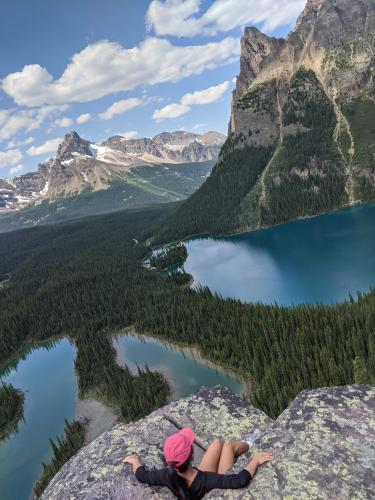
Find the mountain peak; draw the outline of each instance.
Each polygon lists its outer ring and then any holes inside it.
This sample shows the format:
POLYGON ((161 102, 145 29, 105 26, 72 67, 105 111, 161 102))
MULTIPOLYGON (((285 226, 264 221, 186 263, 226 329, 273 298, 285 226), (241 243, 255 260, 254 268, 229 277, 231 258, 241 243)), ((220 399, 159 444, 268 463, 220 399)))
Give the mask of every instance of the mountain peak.
POLYGON ((307 1, 306 5, 305 10, 310 9, 317 9, 326 1, 324 0, 307 0, 307 1))
POLYGON ((374 160, 375 134, 371 128, 375 114, 374 60, 375 56, 375 2, 371 0, 309 0, 299 18, 295 28, 286 39, 270 38, 254 28, 246 29, 241 41, 240 71, 233 94, 229 136, 221 152, 218 163, 207 182, 188 200, 182 205, 165 229, 165 234, 172 234, 174 238, 205 232, 221 234, 270 226, 297 218, 309 216, 350 205, 373 202, 375 198, 375 173, 374 160))
POLYGON ((56 155, 38 165, 38 171, 19 176, 17 179, 0 181, 0 213, 14 210, 43 199, 50 200, 78 194, 84 190, 90 189, 96 191, 108 188, 113 179, 124 178, 129 170, 151 165, 159 166, 164 163, 177 164, 207 162, 217 159, 222 145, 226 137, 216 131, 201 135, 185 131, 164 132, 152 138, 127 139, 121 135, 117 134, 98 144, 86 140, 80 137, 76 131, 70 131, 65 136, 58 148, 56 155))
POLYGON ((167 144, 171 146, 176 146, 187 145, 194 140, 199 139, 199 135, 191 132, 183 131, 176 131, 172 132, 163 132, 153 137, 153 141, 160 144, 167 144))
POLYGON ((59 146, 56 157, 57 160, 64 161, 70 159, 73 152, 86 155, 92 156, 92 153, 89 147, 90 142, 83 139, 75 131, 71 131, 66 134, 63 141, 59 146))
POLYGON ((67 140, 76 139, 81 140, 81 138, 77 132, 73 130, 65 134, 65 140, 67 140))
POLYGON ((291 33, 298 31, 303 31, 306 27, 311 25, 315 21, 317 13, 322 5, 326 0, 308 0, 303 11, 302 11, 297 20, 295 29, 291 33))

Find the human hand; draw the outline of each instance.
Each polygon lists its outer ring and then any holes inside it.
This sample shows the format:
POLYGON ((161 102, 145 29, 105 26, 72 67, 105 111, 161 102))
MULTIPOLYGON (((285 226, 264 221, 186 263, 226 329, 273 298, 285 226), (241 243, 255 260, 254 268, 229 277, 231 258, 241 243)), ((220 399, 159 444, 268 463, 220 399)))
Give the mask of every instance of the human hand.
POLYGON ((128 464, 132 465, 134 471, 140 466, 140 462, 138 456, 134 455, 131 455, 124 458, 123 461, 124 464, 128 464))
POLYGON ((268 462, 272 461, 273 459, 274 458, 272 453, 270 452, 260 452, 256 454, 254 458, 256 461, 257 465, 261 465, 268 462))

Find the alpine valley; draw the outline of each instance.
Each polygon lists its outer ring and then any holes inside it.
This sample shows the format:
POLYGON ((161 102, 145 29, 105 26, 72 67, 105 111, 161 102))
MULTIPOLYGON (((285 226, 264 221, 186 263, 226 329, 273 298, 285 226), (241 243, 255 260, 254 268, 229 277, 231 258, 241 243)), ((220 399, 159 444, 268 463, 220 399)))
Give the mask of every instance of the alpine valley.
POLYGON ((228 137, 210 178, 179 210, 163 233, 164 239, 204 232, 221 233, 244 231, 269 226, 351 205, 369 202, 375 200, 375 89, 374 85, 375 41, 375 2, 368 0, 309 0, 294 29, 286 39, 270 38, 255 28, 247 28, 241 42, 241 68, 233 95, 228 137))
MULTIPOLYGON (((240 71, 233 94, 228 137, 212 132, 202 135, 180 131, 132 141, 117 135, 97 145, 70 131, 58 148, 56 156, 38 166, 38 171, 0 182, 0 239, 0 411, 0 431, 10 439, 0 441, 0 497, 8 499, 171 498, 168 491, 138 484, 122 457, 137 454, 147 467, 162 466, 162 446, 167 436, 188 425, 197 435, 196 457, 198 461, 213 438, 250 440, 252 446, 231 471, 238 472, 258 450, 273 450, 275 461, 259 468, 249 487, 232 493, 213 491, 206 498, 299 499, 374 499, 375 472, 375 263, 375 80, 375 0, 308 0, 294 30, 284 39, 270 38, 255 28, 246 28, 241 41, 240 71), (183 401, 167 403, 205 385, 183 401), (222 382, 238 394, 216 386, 222 382)), ((240 3, 224 0, 176 2, 151 2, 163 7, 203 8, 223 21, 221 9, 225 4, 235 11, 240 3)), ((179 30, 178 15, 189 30, 199 27, 198 11, 181 10, 161 28, 179 30)), ((189 103, 208 98, 209 92, 192 92, 166 109, 185 112, 189 103)), ((49 81, 47 70, 40 68, 41 82, 58 98, 63 79, 49 81)), ((137 49, 123 49, 111 42, 111 47, 138 60, 140 66, 147 65, 137 49)), ((158 44, 153 36, 140 47, 158 44)), ((143 2, 128 2, 130 11, 143 2)), ((35 64, 26 71, 37 72, 35 64)))
POLYGON ((225 139, 224 135, 217 132, 210 132, 200 135, 183 131, 178 131, 173 133, 163 132, 152 138, 144 138, 128 140, 121 136, 112 136, 99 145, 81 138, 77 133, 72 131, 66 135, 59 147, 56 156, 38 165, 38 171, 0 181, 0 232, 41 223, 51 223, 87 215, 103 213, 122 208, 134 208, 152 204, 182 200, 194 192, 203 182, 210 172, 225 139))

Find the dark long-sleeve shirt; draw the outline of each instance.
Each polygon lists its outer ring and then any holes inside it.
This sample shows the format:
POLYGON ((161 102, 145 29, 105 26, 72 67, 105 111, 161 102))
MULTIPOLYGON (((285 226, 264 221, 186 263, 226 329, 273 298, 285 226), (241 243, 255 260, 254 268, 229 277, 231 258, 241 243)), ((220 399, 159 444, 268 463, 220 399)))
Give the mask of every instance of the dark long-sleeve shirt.
MULTIPOLYGON (((189 492, 191 499, 201 499, 208 492, 214 489, 238 489, 247 486, 251 480, 251 475, 245 468, 237 474, 220 474, 212 472, 208 472, 197 470, 197 474, 189 487, 187 486, 185 481, 181 478, 189 492)), ((166 486, 173 492, 170 482, 169 470, 166 468, 155 470, 147 470, 144 466, 140 466, 135 473, 137 479, 141 482, 156 486, 166 486)))

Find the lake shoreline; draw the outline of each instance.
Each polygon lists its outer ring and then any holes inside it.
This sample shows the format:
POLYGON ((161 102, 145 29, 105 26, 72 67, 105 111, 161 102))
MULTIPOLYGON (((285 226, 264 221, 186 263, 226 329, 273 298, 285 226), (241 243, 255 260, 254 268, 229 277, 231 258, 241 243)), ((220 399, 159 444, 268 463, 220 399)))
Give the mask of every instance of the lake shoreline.
MULTIPOLYGON (((117 333, 117 336, 126 335, 131 335, 146 340, 148 339, 157 341, 165 346, 178 350, 189 350, 193 358, 213 369, 217 369, 218 368, 226 374, 235 378, 243 384, 243 393, 248 401, 250 401, 252 390, 252 381, 249 373, 237 370, 225 364, 213 361, 201 353, 198 347, 176 341, 169 340, 155 334, 145 333, 140 333, 133 327, 128 327, 127 329, 117 333)), ((170 384, 174 388, 173 392, 175 392, 175 384, 169 375, 167 375, 162 371, 163 376, 165 377, 169 386, 170 384)))
POLYGON ((20 403, 18 406, 17 411, 13 419, 6 424, 4 428, 0 432, 0 442, 9 438, 14 434, 18 432, 18 425, 20 421, 24 419, 24 407, 25 395, 23 391, 19 389, 15 388, 16 391, 20 399, 20 403))
MULTIPOLYGON (((281 223, 268 226, 263 226, 259 228, 242 228, 231 233, 223 233, 219 235, 215 235, 209 232, 192 234, 175 241, 153 247, 150 245, 150 250, 156 250, 172 244, 176 244, 180 242, 186 242, 192 239, 202 238, 223 239, 233 236, 239 236, 248 233, 250 234, 282 226, 286 226, 291 223, 301 221, 313 219, 327 215, 333 215, 343 211, 366 206, 375 206, 374 203, 365 204, 357 203, 352 205, 341 207, 325 212, 321 212, 313 215, 303 216, 281 223)), ((2 371, 22 354, 22 351, 35 345, 41 345, 67 338, 74 346, 74 339, 70 338, 68 334, 64 336, 52 336, 47 339, 35 340, 27 340, 15 351, 7 358, 0 362, 0 372, 2 371)), ((290 305, 276 304, 279 307, 290 309, 301 306, 318 307, 322 304, 319 302, 306 302, 290 305)), ((271 307, 275 306, 275 302, 269 303, 264 303, 260 300, 254 301, 235 299, 240 301, 244 304, 251 304, 260 303, 265 306, 271 307)), ((350 302, 348 298, 331 303, 324 303, 324 306, 333 307, 350 302)), ((131 326, 116 330, 116 332, 121 332, 133 327, 131 326)), ((183 286, 193 286, 195 281, 194 275, 192 282, 183 286)), ((147 257, 141 261, 141 265, 145 268, 144 263, 149 257, 147 257)), ((367 296, 372 290, 362 292, 367 296)), ((232 297, 224 297, 224 300, 232 300, 232 297)), ((156 269, 152 269, 157 272, 161 272, 156 269)), ((358 300, 355 296, 353 300, 358 300)), ((153 335, 148 336, 153 337, 153 335)))
POLYGON ((248 233, 253 233, 289 224, 289 223, 313 219, 321 216, 338 213, 338 212, 352 208, 369 205, 370 206, 375 204, 373 203, 366 203, 357 202, 349 206, 349 204, 326 211, 319 212, 315 214, 296 217, 283 222, 277 223, 270 225, 266 225, 259 227, 255 227, 240 228, 232 232, 226 232, 217 234, 212 232, 195 233, 173 241, 158 245, 152 248, 153 251, 161 249, 165 247, 194 239, 205 238, 220 239, 235 236, 239 236, 248 233))
POLYGON ((290 311, 300 307, 334 307, 347 304, 361 296, 370 294, 375 284, 375 262, 372 257, 375 250, 375 232, 373 228, 373 221, 375 214, 375 204, 350 207, 310 218, 276 226, 262 230, 239 233, 232 236, 193 239, 185 243, 188 250, 188 258, 184 267, 186 271, 194 276, 193 289, 199 283, 224 300, 237 300, 244 304, 252 304, 283 308, 290 311))
POLYGON ((103 433, 113 428, 119 421, 119 416, 115 408, 97 399, 89 397, 83 399, 77 398, 74 420, 87 420, 88 422, 85 431, 85 446, 94 440, 103 433))
MULTIPOLYGON (((119 418, 117 409, 102 398, 97 394, 92 398, 90 394, 84 395, 80 395, 78 387, 78 375, 75 369, 73 360, 73 372, 77 382, 77 387, 75 411, 75 419, 87 419, 88 423, 85 434, 85 445, 90 442, 103 432, 110 429, 119 422, 119 418), (105 425, 101 424, 100 418, 104 419, 105 425), (103 429, 101 433, 97 431, 103 429)), ((2 376, 7 376, 7 370, 12 370, 12 364, 16 362, 21 356, 21 360, 27 357, 32 350, 40 348, 48 348, 48 346, 66 340, 71 344, 76 353, 77 349, 74 340, 68 336, 55 336, 47 339, 39 340, 30 340, 25 342, 22 347, 12 354, 13 355, 0 365, 0 372, 5 372, 0 378, 1 381, 2 376)))
POLYGON ((0 363, 0 381, 2 377, 1 371, 2 372, 6 371, 12 363, 16 362, 21 355, 23 360, 22 354, 24 350, 27 358, 27 350, 31 349, 48 346, 48 344, 61 341, 61 340, 66 339, 72 344, 75 349, 76 349, 74 341, 68 336, 52 336, 47 339, 37 340, 33 339, 33 340, 30 339, 25 341, 20 348, 15 351, 7 358, 0 363))

